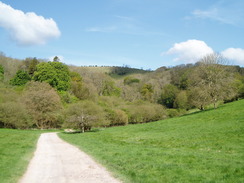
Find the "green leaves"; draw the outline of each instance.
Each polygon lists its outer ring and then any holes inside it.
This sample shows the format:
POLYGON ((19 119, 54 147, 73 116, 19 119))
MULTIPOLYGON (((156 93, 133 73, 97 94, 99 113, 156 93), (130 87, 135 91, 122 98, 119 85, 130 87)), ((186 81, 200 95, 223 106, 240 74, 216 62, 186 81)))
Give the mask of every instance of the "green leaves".
POLYGON ((39 64, 38 64, 35 72, 33 78, 36 81, 46 82, 50 84, 53 87, 60 91, 67 91, 70 87, 70 81, 71 79, 69 74, 69 70, 67 66, 62 63, 58 62, 43 62, 39 64))
POLYGON ((11 79, 10 82, 11 85, 20 86, 25 85, 29 80, 30 82, 31 78, 27 72, 22 70, 19 70, 14 77, 14 78, 11 79))

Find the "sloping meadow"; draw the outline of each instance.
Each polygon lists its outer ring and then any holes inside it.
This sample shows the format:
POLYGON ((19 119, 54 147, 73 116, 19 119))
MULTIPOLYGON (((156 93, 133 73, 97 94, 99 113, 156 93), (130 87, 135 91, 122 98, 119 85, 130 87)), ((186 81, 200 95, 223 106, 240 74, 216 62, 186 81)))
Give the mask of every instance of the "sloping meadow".
POLYGON ((148 183, 165 182, 237 182, 244 182, 244 161, 243 157, 244 143, 244 100, 239 101, 223 105, 216 109, 196 113, 166 120, 150 123, 120 127, 116 127, 105 129, 101 129, 95 132, 80 134, 67 134, 61 133, 60 136, 67 141, 78 146, 84 151, 92 156, 116 175, 126 182, 144 182, 148 183))

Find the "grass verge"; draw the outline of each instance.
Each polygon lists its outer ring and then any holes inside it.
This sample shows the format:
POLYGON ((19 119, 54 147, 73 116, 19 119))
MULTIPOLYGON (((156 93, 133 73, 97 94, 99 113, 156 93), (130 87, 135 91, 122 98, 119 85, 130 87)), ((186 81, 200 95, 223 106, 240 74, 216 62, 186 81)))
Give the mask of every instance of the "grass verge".
POLYGON ((200 112, 166 120, 144 124, 110 128, 96 132, 80 134, 59 134, 60 137, 69 142, 76 145, 89 154, 126 182, 154 183, 169 182, 175 183, 180 182, 206 182, 240 183, 244 181, 244 100, 239 101, 223 105, 216 109, 200 112))
POLYGON ((22 130, 4 129, 0 129, 0 182, 3 183, 16 183, 18 180, 24 173, 25 172, 29 162, 33 155, 33 153, 36 147, 36 145, 38 138, 43 131, 37 130, 22 130))

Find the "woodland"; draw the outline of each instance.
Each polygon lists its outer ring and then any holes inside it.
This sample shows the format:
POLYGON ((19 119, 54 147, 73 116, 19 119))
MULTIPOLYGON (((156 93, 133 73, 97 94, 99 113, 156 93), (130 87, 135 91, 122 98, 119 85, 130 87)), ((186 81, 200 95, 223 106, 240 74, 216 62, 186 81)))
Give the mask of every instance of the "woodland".
POLYGON ((244 68, 239 66, 229 65, 227 60, 217 53, 205 56, 195 64, 187 64, 170 67, 161 67, 153 71, 131 68, 128 66, 77 66, 67 65, 62 63, 57 56, 51 61, 43 59, 31 58, 27 58, 23 60, 8 57, 1 53, 0 56, 0 128, 28 129, 62 129, 67 128, 76 129, 82 132, 88 131, 95 127, 103 127, 120 126, 129 124, 146 123, 182 115, 198 110, 205 110, 211 107, 216 109, 219 104, 233 101, 244 98, 244 68))

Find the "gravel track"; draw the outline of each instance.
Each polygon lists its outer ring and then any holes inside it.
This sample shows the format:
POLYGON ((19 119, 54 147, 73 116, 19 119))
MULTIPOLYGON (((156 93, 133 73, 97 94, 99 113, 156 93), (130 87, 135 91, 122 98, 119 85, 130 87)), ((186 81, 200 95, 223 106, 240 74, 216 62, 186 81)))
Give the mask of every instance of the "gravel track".
POLYGON ((34 156, 30 163, 26 172, 22 178, 20 179, 19 183, 117 183, 121 182, 110 175, 108 171, 103 167, 97 163, 90 157, 76 147, 62 140, 58 137, 56 133, 45 133, 40 136, 34 156))

